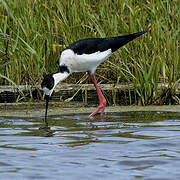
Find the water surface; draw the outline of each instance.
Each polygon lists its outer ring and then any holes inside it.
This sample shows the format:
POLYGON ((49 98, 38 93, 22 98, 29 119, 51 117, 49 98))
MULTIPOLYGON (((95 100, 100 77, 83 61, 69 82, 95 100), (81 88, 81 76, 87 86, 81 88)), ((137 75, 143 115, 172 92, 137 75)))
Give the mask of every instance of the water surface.
POLYGON ((39 130, 39 127, 42 126, 42 117, 26 118, 0 117, 0 179, 8 180, 31 179, 81 179, 91 180, 94 179, 113 180, 120 179, 125 180, 140 179, 151 180, 180 179, 180 113, 166 112, 123 112, 121 113, 109 113, 105 115, 104 119, 97 118, 93 120, 88 119, 88 114, 74 115, 60 115, 52 116, 48 118, 51 130, 39 130))

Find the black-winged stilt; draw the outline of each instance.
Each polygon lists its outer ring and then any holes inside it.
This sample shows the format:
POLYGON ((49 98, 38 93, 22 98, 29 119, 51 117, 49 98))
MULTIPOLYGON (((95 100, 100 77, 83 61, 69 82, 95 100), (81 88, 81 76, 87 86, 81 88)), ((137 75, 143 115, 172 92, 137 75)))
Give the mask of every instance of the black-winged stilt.
POLYGON ((92 116, 92 117, 100 111, 101 111, 101 117, 102 115, 103 117, 106 104, 106 100, 97 84, 96 78, 95 77, 95 73, 96 69, 100 63, 104 62, 107 58, 111 56, 111 54, 127 43, 149 31, 142 31, 144 32, 140 32, 123 36, 112 37, 108 38, 93 38, 83 39, 75 42, 70 45, 64 50, 62 52, 59 63, 59 71, 56 73, 52 73, 45 76, 41 86, 45 94, 46 103, 45 120, 46 124, 47 124, 46 120, 49 98, 51 95, 54 89, 59 82, 65 80, 71 73, 76 72, 88 72, 91 79, 96 89, 99 101, 99 105, 97 109, 92 113, 89 115, 92 116))

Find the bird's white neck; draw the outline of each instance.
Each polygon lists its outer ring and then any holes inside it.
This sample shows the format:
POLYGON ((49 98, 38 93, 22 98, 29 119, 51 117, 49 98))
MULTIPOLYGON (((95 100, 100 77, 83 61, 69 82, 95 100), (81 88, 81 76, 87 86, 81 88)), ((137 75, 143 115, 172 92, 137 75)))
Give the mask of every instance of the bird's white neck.
POLYGON ((56 85, 60 82, 66 79, 70 74, 71 73, 65 72, 62 73, 60 72, 53 74, 53 77, 55 81, 54 84, 54 89, 56 85))

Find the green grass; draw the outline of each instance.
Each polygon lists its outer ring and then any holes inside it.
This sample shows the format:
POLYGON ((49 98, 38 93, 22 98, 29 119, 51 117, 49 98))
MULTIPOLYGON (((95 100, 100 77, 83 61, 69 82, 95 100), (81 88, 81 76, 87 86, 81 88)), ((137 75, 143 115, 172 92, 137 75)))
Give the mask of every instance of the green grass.
MULTIPOLYGON (((151 33, 146 34, 123 47, 104 63, 100 65, 97 71, 97 79, 102 83, 124 83, 133 84, 134 88, 136 103, 144 105, 154 103, 163 104, 167 98, 173 98, 176 102, 180 101, 176 91, 176 85, 180 80, 180 60, 179 55, 180 49, 179 45, 180 35, 180 0, 165 0, 161 1, 153 0, 128 0, 124 1, 120 0, 115 1, 107 0, 96 1, 94 0, 83 0, 79 1, 71 0, 53 0, 49 1, 39 0, 0 0, 0 85, 16 84, 17 85, 24 84, 37 85, 41 83, 44 74, 56 71, 61 51, 69 44, 79 39, 90 37, 103 37, 121 35, 132 33, 148 29, 152 29, 151 33), (158 87, 158 83, 167 83, 169 87, 162 92, 157 91, 158 87), (47 50, 44 42, 47 41, 47 50)), ((65 82, 70 83, 78 83, 82 76, 82 73, 72 74, 65 82)), ((80 83, 86 83, 90 82, 88 78, 82 78, 85 80, 80 83)), ((131 91, 129 94, 131 99, 131 91)))

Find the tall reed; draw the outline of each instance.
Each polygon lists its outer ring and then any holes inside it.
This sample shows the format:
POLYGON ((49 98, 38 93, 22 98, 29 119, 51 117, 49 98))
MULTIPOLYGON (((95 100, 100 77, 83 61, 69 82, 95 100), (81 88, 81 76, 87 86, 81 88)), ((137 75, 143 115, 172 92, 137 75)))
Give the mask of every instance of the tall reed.
MULTIPOLYGON (((180 60, 179 55, 180 49, 179 45, 180 31, 180 17, 179 12, 180 2, 177 0, 165 0, 161 1, 149 0, 142 1, 130 0, 123 1, 119 0, 116 1, 106 0, 97 1, 93 0, 83 0, 79 1, 71 0, 53 0, 49 1, 39 0, 25 0, 27 1, 18 0, 14 1, 10 0, 0 0, 0 75, 0 84, 9 84, 13 82, 18 85, 23 84, 39 85, 44 74, 56 71, 61 51, 69 44, 81 38, 94 37, 101 37, 121 35, 151 29, 151 33, 146 34, 123 47, 108 60, 99 67, 97 71, 98 82, 101 77, 101 83, 111 83, 115 84, 118 79, 120 83, 132 83, 137 97, 136 103, 145 105, 151 103, 159 98, 158 102, 163 104, 164 101, 160 98, 161 94, 158 94, 157 90, 159 82, 168 84, 169 91, 173 97, 177 99, 175 84, 179 83, 180 75, 180 60), (45 42, 47 42, 47 51, 46 49, 45 42)), ((78 73, 73 75, 64 82, 75 83, 81 78, 82 74, 78 73)), ((82 83, 86 83, 89 81, 87 79, 82 83)))

